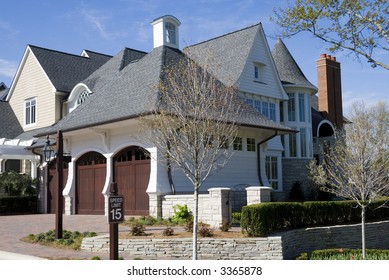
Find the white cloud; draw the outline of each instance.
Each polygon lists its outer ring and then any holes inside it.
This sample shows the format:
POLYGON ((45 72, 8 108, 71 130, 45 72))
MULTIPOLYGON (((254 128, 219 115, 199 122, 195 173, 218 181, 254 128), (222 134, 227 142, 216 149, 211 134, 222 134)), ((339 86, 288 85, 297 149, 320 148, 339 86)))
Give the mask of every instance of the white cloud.
POLYGON ((101 37, 107 40, 113 40, 117 38, 126 36, 126 33, 117 30, 113 31, 108 30, 108 25, 111 19, 107 16, 102 14, 104 14, 104 13, 97 10, 82 9, 81 13, 85 18, 87 22, 90 26, 98 31, 101 37))
POLYGON ((17 69, 17 63, 12 61, 8 61, 0 58, 0 76, 4 76, 6 77, 13 78, 17 69))

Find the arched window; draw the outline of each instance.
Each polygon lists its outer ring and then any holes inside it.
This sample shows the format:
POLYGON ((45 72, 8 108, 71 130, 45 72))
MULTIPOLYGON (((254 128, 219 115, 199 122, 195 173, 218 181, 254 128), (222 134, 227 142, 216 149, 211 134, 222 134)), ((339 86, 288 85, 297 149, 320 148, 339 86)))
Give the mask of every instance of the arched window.
POLYGON ((166 41, 167 43, 176 44, 176 29, 175 25, 170 22, 166 22, 165 24, 166 36, 166 41))
POLYGON ((77 100, 76 105, 77 106, 83 103, 90 95, 90 93, 86 90, 85 90, 81 92, 77 100))

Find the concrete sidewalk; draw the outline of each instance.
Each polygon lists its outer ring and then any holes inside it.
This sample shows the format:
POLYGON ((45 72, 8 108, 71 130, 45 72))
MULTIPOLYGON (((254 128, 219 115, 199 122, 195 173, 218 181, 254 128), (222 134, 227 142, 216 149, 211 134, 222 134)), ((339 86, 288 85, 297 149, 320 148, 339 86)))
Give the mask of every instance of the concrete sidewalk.
MULTIPOLYGON (((19 240, 27 236, 31 233, 33 234, 44 233, 55 228, 55 214, 35 214, 33 215, 0 216, 0 259, 29 259, 29 257, 36 257, 46 259, 90 259, 94 256, 98 256, 102 259, 109 259, 109 254, 87 252, 68 249, 58 249, 40 245, 27 243, 19 240)), ((109 225, 105 216, 85 215, 63 215, 63 229, 83 232, 87 231, 91 232, 95 232, 99 235, 109 233, 109 225)), ((129 228, 120 226, 119 231, 129 231, 129 228)))

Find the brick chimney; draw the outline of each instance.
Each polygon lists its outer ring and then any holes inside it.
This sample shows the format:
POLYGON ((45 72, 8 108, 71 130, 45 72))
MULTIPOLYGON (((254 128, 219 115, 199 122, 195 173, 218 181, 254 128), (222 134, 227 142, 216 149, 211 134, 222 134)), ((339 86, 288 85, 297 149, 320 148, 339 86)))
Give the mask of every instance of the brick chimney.
POLYGON ((343 126, 342 97, 341 82, 341 70, 340 63, 336 61, 336 57, 329 55, 325 54, 321 54, 319 59, 317 60, 318 94, 318 108, 320 112, 324 112, 330 121, 334 124, 336 128, 341 129, 343 126))

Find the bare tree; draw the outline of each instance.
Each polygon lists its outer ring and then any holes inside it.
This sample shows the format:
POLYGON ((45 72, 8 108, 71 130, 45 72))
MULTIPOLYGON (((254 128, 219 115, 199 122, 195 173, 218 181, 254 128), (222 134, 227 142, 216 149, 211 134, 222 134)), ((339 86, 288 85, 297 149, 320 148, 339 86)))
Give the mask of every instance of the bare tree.
POLYGON ((232 154, 231 146, 238 130, 237 118, 240 113, 241 103, 237 96, 237 89, 223 84, 206 71, 210 61, 200 67, 186 55, 182 54, 181 58, 175 61, 164 69, 159 89, 160 98, 158 108, 154 110, 152 115, 143 117, 140 123, 150 142, 154 144, 163 156, 168 168, 174 167, 182 170, 193 186, 194 192, 195 207, 193 215, 194 220, 193 231, 193 259, 197 259, 198 196, 200 188, 207 178, 224 167, 232 154))
POLYGON ((351 124, 346 125, 346 131, 338 131, 336 134, 336 141, 328 150, 321 165, 316 165, 313 161, 310 165, 311 178, 322 187, 323 190, 344 198, 354 200, 361 209, 362 243, 362 249, 363 259, 366 255, 365 234, 365 214, 368 207, 372 202, 389 194, 389 111, 386 103, 380 103, 367 109, 363 103, 354 103, 352 109, 350 116, 351 124))
POLYGON ((389 51, 389 6, 386 0, 295 0, 285 9, 279 8, 274 10, 274 17, 272 18, 282 29, 282 37, 289 37, 302 32, 309 32, 315 37, 328 44, 330 51, 344 50, 349 52, 355 54, 357 58, 364 58, 373 67, 379 66, 385 69, 389 70, 389 64, 381 59, 380 53, 389 51))

